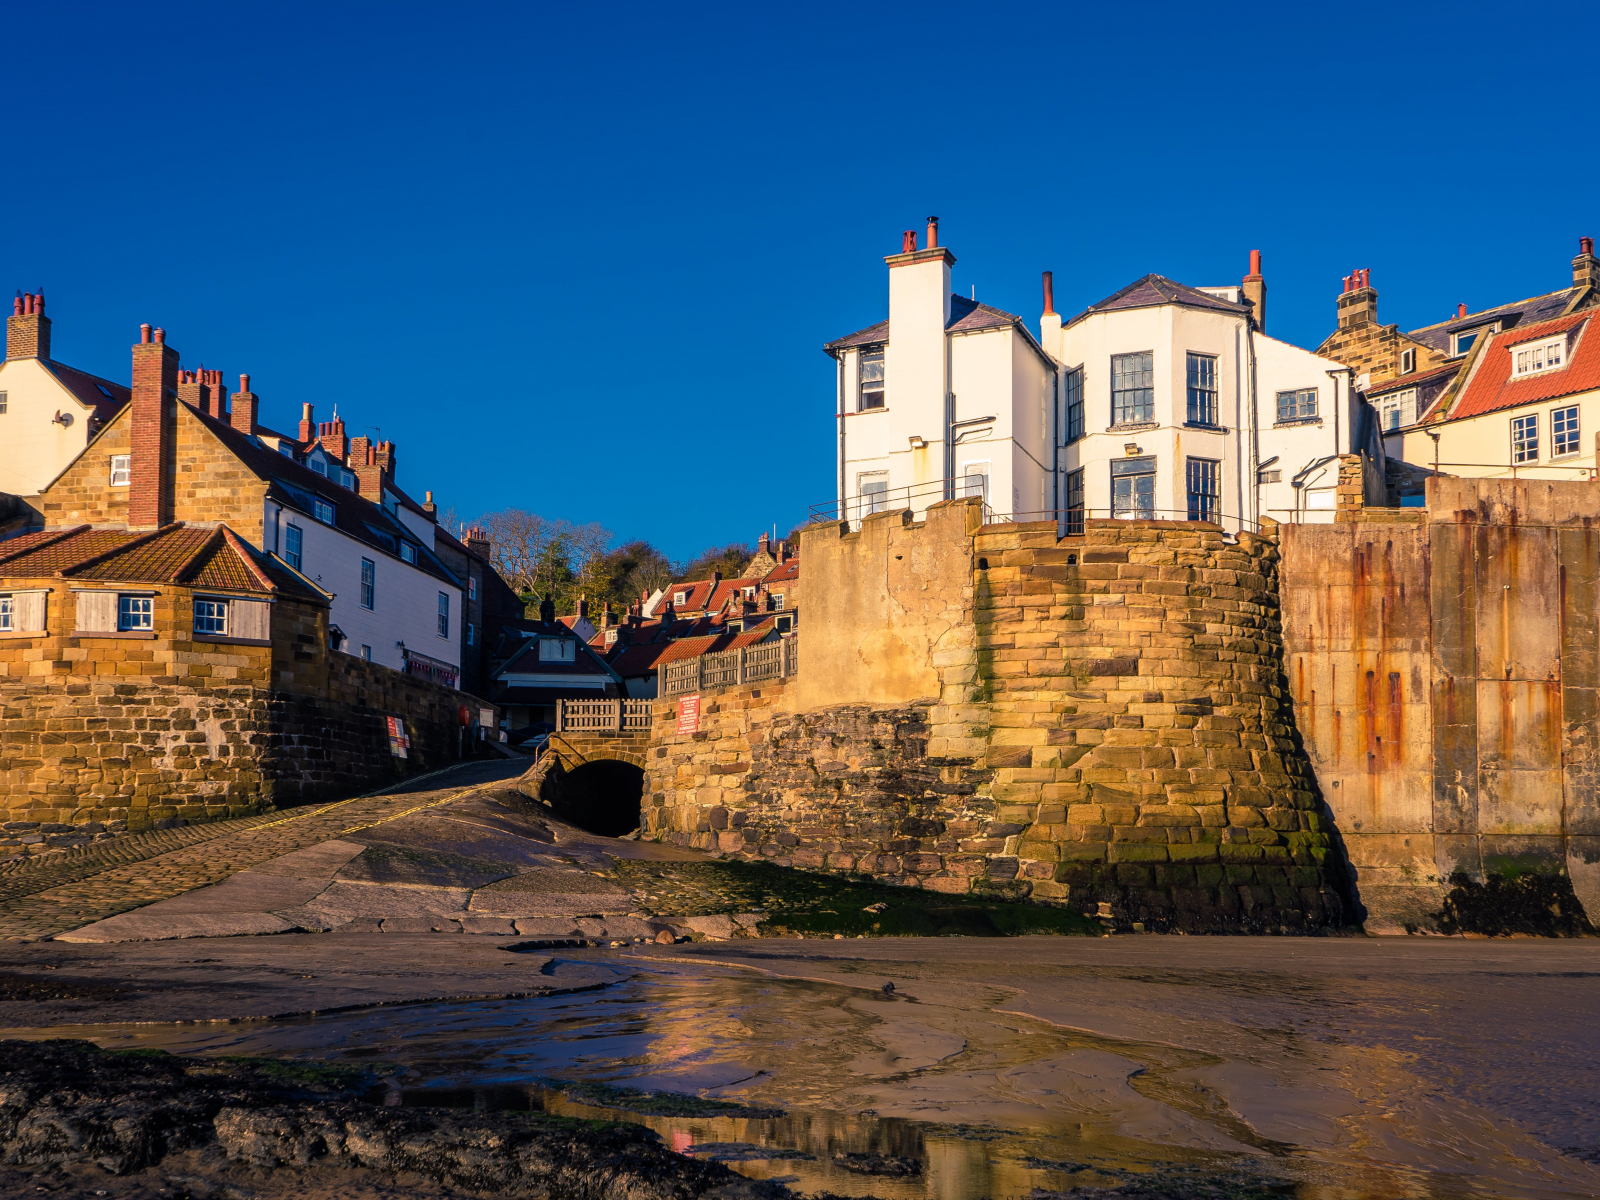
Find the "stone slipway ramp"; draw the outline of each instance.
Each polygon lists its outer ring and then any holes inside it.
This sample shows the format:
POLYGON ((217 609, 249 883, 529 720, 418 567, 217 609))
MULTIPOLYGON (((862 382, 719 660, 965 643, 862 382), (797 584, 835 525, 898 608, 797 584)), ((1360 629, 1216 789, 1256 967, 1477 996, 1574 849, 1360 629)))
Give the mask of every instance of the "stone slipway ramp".
POLYGON ((472 933, 552 939, 653 939, 669 925, 639 913, 633 894, 598 874, 615 858, 698 859, 703 855, 673 847, 595 837, 560 821, 507 785, 500 784, 340 835, 249 866, 222 881, 56 935, 57 941, 98 943, 284 933, 299 931, 370 933, 472 933))

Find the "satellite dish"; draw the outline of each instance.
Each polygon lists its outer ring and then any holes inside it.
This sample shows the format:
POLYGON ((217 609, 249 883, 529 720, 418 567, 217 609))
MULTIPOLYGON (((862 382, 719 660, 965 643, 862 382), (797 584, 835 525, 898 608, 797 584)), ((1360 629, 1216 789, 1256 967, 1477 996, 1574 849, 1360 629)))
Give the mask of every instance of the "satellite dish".
POLYGON ((53 419, 53 423, 59 424, 64 428, 70 427, 73 423, 74 418, 72 414, 58 411, 53 419))

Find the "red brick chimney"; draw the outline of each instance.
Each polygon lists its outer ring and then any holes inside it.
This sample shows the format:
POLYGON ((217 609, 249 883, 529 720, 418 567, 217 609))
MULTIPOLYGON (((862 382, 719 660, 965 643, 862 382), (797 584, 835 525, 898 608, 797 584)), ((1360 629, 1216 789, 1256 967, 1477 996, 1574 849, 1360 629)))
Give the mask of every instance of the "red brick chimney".
POLYGON ((1580 253, 1572 262, 1574 288, 1591 287, 1600 286, 1600 262, 1594 254, 1594 241, 1592 237, 1580 237, 1580 253))
POLYGON ((253 435, 256 429, 259 398, 250 391, 250 375, 240 374, 240 390, 232 395, 231 426, 247 436, 253 435))
POLYGON ((1370 284, 1370 269, 1358 269, 1349 276, 1344 277, 1344 289, 1337 302, 1338 328, 1343 329, 1377 322, 1377 294, 1370 284))
MULTIPOLYGON (((387 443, 374 447, 364 435, 351 440, 351 451, 346 465, 356 474, 358 485, 358 494, 376 504, 382 504, 382 494, 385 483, 392 478, 392 473, 386 465, 382 452, 387 443)), ((387 457, 387 462, 392 463, 392 446, 387 457)))
POLYGON ((1257 329, 1265 333, 1266 295, 1266 287, 1262 272, 1261 251, 1252 249, 1249 256, 1249 270, 1242 282, 1242 293, 1252 309, 1252 318, 1257 329))
POLYGON ((386 440, 375 445, 374 450, 375 462, 382 467, 390 480, 394 479, 397 473, 396 449, 393 442, 386 440))
POLYGON ((210 416, 215 415, 213 411, 213 390, 210 383, 211 372, 202 369, 195 371, 179 371, 177 377, 177 394, 180 401, 210 416))
POLYGON ((464 542, 469 552, 487 561, 491 556, 492 544, 488 533, 480 527, 474 526, 466 531, 464 542))
POLYGON ((315 427, 313 419, 313 405, 306 402, 303 406, 303 413, 299 426, 299 434, 298 441, 303 445, 308 445, 313 441, 315 434, 315 427))
POLYGON ((179 355, 165 343, 165 332, 145 324, 141 326, 141 342, 132 347, 132 398, 130 404, 131 479, 128 506, 128 523, 131 528, 155 528, 172 520, 173 443, 179 355))
POLYGON ((50 321, 44 314, 44 298, 41 290, 38 294, 16 294, 13 315, 8 319, 6 359, 39 358, 49 360, 51 347, 50 321))
POLYGON ((343 462, 349 452, 349 440, 346 435, 346 425, 335 409, 333 421, 320 423, 318 427, 318 434, 324 448, 333 457, 343 462))

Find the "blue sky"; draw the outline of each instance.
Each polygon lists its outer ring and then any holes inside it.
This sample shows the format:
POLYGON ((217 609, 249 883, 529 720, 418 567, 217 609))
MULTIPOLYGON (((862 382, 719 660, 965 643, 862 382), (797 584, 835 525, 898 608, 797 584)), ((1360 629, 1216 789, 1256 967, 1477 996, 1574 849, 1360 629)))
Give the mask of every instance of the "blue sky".
POLYGON ((164 325, 185 364, 251 372, 268 424, 291 425, 305 400, 398 442, 401 485, 463 514, 513 505, 650 539, 675 557, 794 522, 832 493, 833 372, 820 344, 886 314, 885 255, 933 213, 957 258, 955 288, 1037 322, 1040 270, 1055 271, 1057 308, 1073 312, 1151 270, 1197 285, 1237 282, 1251 247, 1264 251, 1271 333, 1313 347, 1330 331, 1340 275, 1369 266, 1383 319, 1409 327, 1565 285, 1579 234, 1600 235, 1589 73, 1577 66, 1600 33, 1599 5, 1546 5, 1522 34, 1503 6, 1079 5, 168 5, 23 5, 9 11, 6 287, 46 290, 58 359, 123 380, 140 321, 164 325))

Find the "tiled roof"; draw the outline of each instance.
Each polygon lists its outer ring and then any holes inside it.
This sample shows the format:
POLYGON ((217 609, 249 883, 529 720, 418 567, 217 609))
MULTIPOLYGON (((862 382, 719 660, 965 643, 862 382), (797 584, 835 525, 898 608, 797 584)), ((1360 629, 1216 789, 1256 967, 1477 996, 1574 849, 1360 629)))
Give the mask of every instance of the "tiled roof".
POLYGON ((695 611, 706 607, 706 603, 715 585, 714 580, 700 580, 702 581, 676 583, 665 590, 664 602, 673 604, 675 610, 695 611), (676 597, 681 592, 688 593, 683 604, 676 603, 676 597))
POLYGON ((668 642, 654 662, 657 667, 671 663, 695 658, 702 655, 751 646, 766 641, 776 633, 775 622, 765 621, 754 630, 737 634, 724 633, 711 636, 686 638, 668 642))
POLYGON ((1524 324, 1495 336, 1478 363, 1448 417, 1453 420, 1493 412, 1600 388, 1600 331, 1586 327, 1600 312, 1588 310, 1537 324, 1524 324), (1511 375, 1513 347, 1528 341, 1578 329, 1578 337, 1564 368, 1513 379, 1511 375))
MULTIPOLYGON (((414 534, 378 504, 325 478, 288 456, 266 448, 252 438, 196 408, 186 405, 247 469, 270 485, 268 496, 315 519, 310 498, 319 497, 334 508, 334 528, 397 559, 401 537, 418 547, 417 568, 460 589, 465 584, 414 534)), ((398 488, 390 487, 397 495, 404 499, 398 488)))
POLYGON ((205 528, 176 524, 146 532, 94 529, 84 526, 23 537, 0 545, 0 576, 16 578, 59 577, 84 581, 130 583, 160 583, 261 593, 284 593, 326 604, 328 596, 283 564, 255 549, 225 526, 205 528))
POLYGON ((43 360, 45 367, 82 403, 94 408, 96 420, 102 425, 131 400, 131 390, 125 385, 104 379, 52 360, 43 360))
POLYGON ((1097 313, 1173 304, 1194 308, 1208 309, 1234 314, 1244 314, 1250 311, 1248 306, 1235 303, 1153 273, 1139 279, 1066 321, 1064 325, 1071 325, 1097 313))
POLYGON ((614 654, 610 661, 611 668, 625 679, 649 676, 655 669, 657 661, 674 643, 664 641, 659 643, 633 644, 625 646, 614 654))
POLYGON ((1574 289, 1568 288, 1562 290, 1522 300, 1407 332, 1404 336, 1432 349, 1449 352, 1452 334, 1498 320, 1504 330, 1561 316, 1571 301, 1574 289))
POLYGON ((737 598, 745 587, 759 588, 761 581, 758 577, 730 579, 720 581, 706 605, 709 612, 720 612, 725 605, 737 598))
POLYGON ((1369 399, 1413 387, 1434 380, 1443 375, 1452 375, 1460 369, 1461 362, 1457 361, 1438 367, 1409 374, 1368 389, 1365 394, 1369 399))
POLYGON ((781 583, 797 579, 799 574, 799 560, 792 560, 775 568, 762 579, 762 583, 769 586, 775 583, 781 583))

